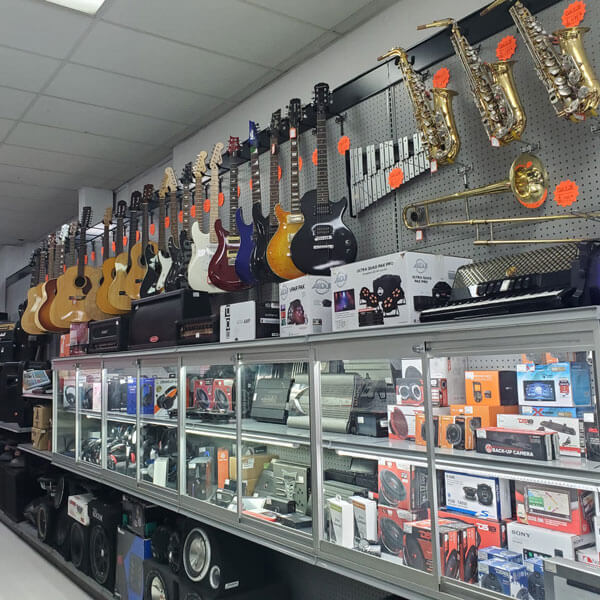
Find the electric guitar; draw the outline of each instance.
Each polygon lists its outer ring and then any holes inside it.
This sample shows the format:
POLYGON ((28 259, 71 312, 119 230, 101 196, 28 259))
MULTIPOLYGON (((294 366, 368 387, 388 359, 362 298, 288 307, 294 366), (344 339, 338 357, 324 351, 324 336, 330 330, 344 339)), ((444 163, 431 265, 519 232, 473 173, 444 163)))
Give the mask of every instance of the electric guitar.
POLYGON ((59 242, 55 233, 49 236, 48 276, 44 286, 44 292, 47 299, 37 312, 37 319, 42 329, 51 332, 58 332, 62 331, 60 327, 55 326, 50 317, 51 306, 56 296, 56 286, 57 278, 62 272, 64 261, 64 238, 68 232, 68 225, 64 225, 59 236, 59 242))
POLYGON ((57 281, 57 293, 53 303, 63 323, 84 322, 103 319, 109 316, 99 309, 96 302, 97 293, 102 275, 100 269, 86 265, 86 251, 87 247, 86 236, 87 230, 90 226, 91 214, 91 207, 83 207, 80 227, 77 265, 68 268, 65 272, 57 281))
POLYGON ((168 242, 168 249, 171 260, 171 265, 165 279, 165 283, 164 290, 168 292, 178 289, 177 285, 178 283, 177 275, 179 271, 178 265, 181 261, 180 252, 180 240, 178 216, 178 212, 179 204, 177 198, 177 191, 178 183, 172 167, 168 167, 165 171, 169 178, 169 208, 170 236, 168 242))
POLYGON ((39 248, 34 251, 31 262, 32 267, 31 284, 27 294, 27 302, 26 307, 21 317, 21 326, 24 331, 30 335, 40 335, 45 333, 45 330, 40 327, 36 324, 35 314, 41 305, 42 301, 40 285, 40 278, 42 274, 42 249, 39 248))
POLYGON ((165 224, 166 214, 166 203, 165 199, 168 188, 168 176, 165 172, 158 194, 159 216, 159 234, 158 251, 155 252, 154 246, 150 244, 146 246, 145 257, 148 268, 140 289, 140 296, 143 298, 158 294, 163 291, 164 286, 164 282, 171 265, 171 260, 169 256, 166 241, 166 228, 165 224), (168 265, 165 271, 165 267, 168 261, 168 265))
MULTIPOLYGON (((236 259, 240 244, 240 238, 238 234, 235 218, 235 212, 237 208, 237 183, 234 191, 231 187, 230 206, 230 232, 225 229, 220 218, 214 222, 214 230, 210 231, 211 240, 217 239, 217 248, 210 262, 208 273, 211 282, 222 290, 231 292, 245 289, 249 286, 241 280, 235 268, 236 259)), ((210 203, 211 221, 215 218, 218 213, 219 179, 219 166, 222 161, 221 153, 223 145, 218 143, 213 150, 210 162, 211 177, 209 199, 210 203)))
POLYGON ((267 246, 267 258, 270 268, 281 279, 294 279, 304 274, 292 261, 290 246, 294 236, 302 226, 304 219, 300 207, 298 133, 298 129, 302 114, 301 99, 295 98, 290 101, 288 109, 290 149, 290 188, 291 208, 289 212, 284 210, 281 204, 275 205, 274 212, 278 222, 278 227, 267 246))
MULTIPOLYGON (((213 232, 218 212, 218 204, 215 210, 211 204, 209 211, 209 233, 203 233, 199 215, 203 214, 201 189, 203 189, 202 179, 206 172, 206 165, 207 151, 201 151, 193 165, 193 172, 196 182, 195 192, 196 208, 196 220, 192 226, 192 256, 188 270, 188 281, 192 289, 209 293, 223 293, 221 289, 212 284, 208 276, 210 262, 217 248, 217 242, 213 232)), ((219 155, 223 147, 220 143, 219 155)))
POLYGON ((123 313, 131 311, 131 298, 128 293, 127 279, 129 270, 131 263, 131 251, 136 242, 137 220, 137 214, 140 207, 141 195, 140 191, 134 191, 131 196, 129 210, 130 216, 128 236, 128 251, 123 251, 123 235, 119 240, 119 235, 117 231, 117 253, 114 265, 115 271, 115 275, 109 289, 108 298, 111 305, 123 313))
MULTIPOLYGON (((239 233, 240 239, 239 247, 235 262, 235 268, 238 275, 241 280, 251 285, 258 282, 251 268, 251 261, 254 248, 254 226, 252 222, 247 225, 244 220, 242 207, 238 207, 235 213, 235 225, 239 233)), ((229 181, 230 193, 230 212, 233 205, 237 207, 238 189, 238 166, 237 161, 240 149, 239 137, 229 137, 228 151, 230 155, 230 177, 229 181)), ((258 152, 254 153, 256 147, 256 131, 254 122, 250 122, 250 129, 251 173, 254 174, 254 156, 258 157, 258 152)), ((255 178, 252 174, 252 195, 254 200, 256 189, 260 200, 260 176, 255 183, 255 178)))
MULTIPOLYGON (((151 249, 152 255, 156 254, 157 247, 154 242, 149 241, 149 204, 152 199, 154 192, 153 184, 146 184, 143 189, 142 202, 142 219, 141 240, 132 246, 130 252, 130 266, 126 280, 126 290, 128 295, 132 300, 136 300, 140 298, 140 291, 143 280, 148 270, 148 265, 145 252, 149 246, 151 249)), ((137 227, 135 230, 137 238, 137 227)))
POLYGON ((315 86, 315 97, 317 117, 317 189, 308 192, 301 198, 301 210, 304 217, 304 224, 292 239, 291 252, 293 263, 303 272, 315 275, 330 275, 330 268, 355 261, 357 252, 356 238, 343 222, 343 216, 347 208, 347 199, 343 198, 337 202, 331 204, 329 197, 327 161, 327 133, 326 120, 327 108, 331 102, 331 97, 328 84, 320 83, 315 86))

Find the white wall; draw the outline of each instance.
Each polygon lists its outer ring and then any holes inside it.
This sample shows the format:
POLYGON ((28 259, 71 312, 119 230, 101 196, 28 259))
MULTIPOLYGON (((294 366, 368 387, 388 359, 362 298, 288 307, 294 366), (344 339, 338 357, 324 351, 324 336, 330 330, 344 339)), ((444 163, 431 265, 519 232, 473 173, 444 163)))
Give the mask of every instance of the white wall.
MULTIPOLYGON (((6 285, 6 278, 28 264, 32 253, 38 244, 34 243, 30 243, 19 246, 4 245, 0 249, 0 311, 6 311, 10 313, 10 316, 16 317, 16 310, 19 304, 25 299, 24 297, 17 301, 11 299, 9 307, 5 304, 7 294, 6 285)), ((28 276, 27 280, 29 284, 30 279, 28 276)), ((9 294, 10 298, 14 295, 9 294)))

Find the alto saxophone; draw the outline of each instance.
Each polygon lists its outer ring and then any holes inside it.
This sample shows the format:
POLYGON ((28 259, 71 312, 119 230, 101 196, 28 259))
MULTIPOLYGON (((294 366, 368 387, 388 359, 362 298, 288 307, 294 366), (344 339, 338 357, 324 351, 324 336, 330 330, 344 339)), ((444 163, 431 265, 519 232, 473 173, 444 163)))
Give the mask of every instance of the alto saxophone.
POLYGON ((490 63, 485 62, 480 58, 478 50, 471 46, 454 19, 444 19, 429 24, 417 26, 419 30, 435 27, 446 27, 451 26, 451 39, 455 52, 461 61, 468 78, 470 88, 487 134, 493 145, 505 145, 513 141, 520 139, 526 125, 526 117, 524 109, 521 103, 512 72, 514 61, 505 61, 490 63))
POLYGON ((397 64, 404 76, 416 121, 427 149, 430 161, 435 161, 439 164, 450 164, 454 162, 460 149, 460 139, 456 126, 452 106, 453 97, 458 94, 454 91, 445 89, 435 88, 431 91, 427 90, 420 75, 416 73, 409 61, 406 51, 399 46, 378 57, 380 61, 392 56, 397 57, 397 64))
MULTIPOLYGON (((577 27, 562 29, 550 34, 545 31, 539 22, 523 4, 520 0, 517 0, 509 11, 533 59, 536 70, 547 91, 550 101, 559 117, 578 122, 589 116, 596 116, 600 98, 600 82, 596 77, 583 46, 583 35, 590 30, 586 27, 577 27)), ((485 14, 507 0, 496 0, 480 13, 485 14)))

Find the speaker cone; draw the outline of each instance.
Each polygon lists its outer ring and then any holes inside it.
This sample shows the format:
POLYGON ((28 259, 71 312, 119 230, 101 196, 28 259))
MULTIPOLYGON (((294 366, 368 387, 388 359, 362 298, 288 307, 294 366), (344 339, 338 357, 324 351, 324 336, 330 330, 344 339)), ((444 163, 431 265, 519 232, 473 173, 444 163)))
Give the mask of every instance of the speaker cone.
POLYGON ((465 557, 464 566, 464 578, 467 583, 474 583, 477 578, 477 549, 475 546, 471 546, 468 551, 465 557))
POLYGON ((399 554, 402 550, 402 531, 396 522, 388 518, 382 518, 380 522, 381 532, 381 542, 386 549, 392 554, 399 554))
POLYGON ((174 573, 178 573, 181 569, 182 559, 181 538, 178 531, 174 530, 169 537, 168 546, 168 563, 171 569, 174 573))
POLYGON ((48 502, 43 501, 40 505, 38 509, 36 521, 37 521, 37 531, 38 537, 42 542, 47 543, 50 541, 54 527, 54 520, 55 514, 48 502))
POLYGON ((445 576, 456 579, 458 577, 459 569, 459 564, 458 555, 457 551, 453 549, 448 556, 446 560, 445 571, 445 576))
POLYGON ((201 581, 207 575, 211 561, 211 545, 207 534, 202 528, 196 527, 189 531, 184 544, 183 557, 184 569, 189 579, 194 582, 201 581))
POLYGON ((92 575, 96 581, 102 585, 106 584, 109 578, 111 570, 111 565, 114 561, 114 557, 112 551, 111 544, 106 531, 101 525, 93 525, 90 535, 90 553, 91 569, 92 575))
POLYGON ((463 427, 454 423, 450 423, 446 429, 446 439, 449 444, 453 446, 460 444, 463 440, 463 427))
POLYGON ((71 561, 77 569, 83 571, 87 570, 87 560, 86 537, 84 528, 79 522, 74 522, 71 527, 70 535, 71 557, 71 561))
POLYGON ((406 439, 408 436, 408 424, 404 415, 400 407, 394 407, 390 414, 389 426, 392 431, 394 435, 401 439, 406 439))
POLYGON ((216 405, 219 410, 229 410, 229 401, 226 394, 220 388, 215 391, 215 397, 216 405))
POLYGON ((485 506, 490 506, 493 502, 493 491, 491 487, 487 484, 479 484, 476 491, 477 499, 479 503, 485 506))
POLYGON ((404 557, 407 565, 420 570, 424 570, 425 566, 425 561, 422 549, 417 541, 411 536, 405 535, 404 553, 404 557))
POLYGON ((153 570, 148 575, 146 579, 146 588, 144 598, 148 600, 173 600, 169 598, 167 585, 161 573, 157 571, 153 570))
POLYGON ((385 500, 391 505, 394 506, 399 502, 403 501, 406 497, 406 491, 402 482, 392 471, 385 470, 380 473, 381 490, 385 500))

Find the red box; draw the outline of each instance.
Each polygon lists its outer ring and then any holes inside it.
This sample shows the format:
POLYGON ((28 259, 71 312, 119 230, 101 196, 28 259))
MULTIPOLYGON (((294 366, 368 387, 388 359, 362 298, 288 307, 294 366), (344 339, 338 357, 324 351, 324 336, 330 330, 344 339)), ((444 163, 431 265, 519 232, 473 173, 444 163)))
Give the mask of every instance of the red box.
POLYGON ((459 521, 447 520, 450 522, 441 526, 441 530, 452 529, 458 531, 459 536, 460 550, 459 579, 468 583, 476 583, 478 578, 477 559, 478 555, 479 539, 476 526, 459 521))
POLYGON ((60 348, 59 357, 70 357, 70 334, 64 334, 60 336, 60 348))
MULTIPOLYGON (((414 568, 431 573, 433 569, 433 555, 431 525, 431 521, 426 520, 406 522, 403 527, 404 531, 403 542, 403 559, 405 564, 414 568)), ((443 519, 439 519, 440 557, 442 575, 453 578, 459 578, 461 557, 460 552, 460 538, 458 530, 451 527, 452 523, 443 519)))
POLYGON ((592 531, 591 522, 595 513, 594 498, 593 492, 563 487, 517 481, 515 481, 516 516, 519 522, 544 528, 576 535, 583 535, 592 531))
POLYGON ((440 518, 448 519, 474 525, 477 529, 480 540, 479 546, 484 547, 492 546, 507 547, 507 521, 481 518, 468 515, 441 508, 437 511, 440 518))
POLYGON ((218 488, 223 489, 226 481, 229 477, 229 451, 224 448, 218 448, 217 453, 217 470, 218 488))
POLYGON ((421 519, 426 516, 426 510, 415 511, 411 511, 379 505, 378 508, 378 536, 383 552, 402 557, 403 541, 403 529, 404 523, 421 519))
POLYGON ((379 459, 378 474, 378 480, 379 504, 407 510, 416 510, 427 506, 428 502, 426 469, 418 469, 413 465, 403 461, 390 459, 379 459))
POLYGON ((213 398, 212 409, 218 411, 230 412, 233 411, 233 400, 232 393, 234 380, 232 379, 215 379, 213 383, 213 398))
POLYGON ((213 379, 209 378, 198 378, 193 381, 193 397, 192 406, 199 409, 208 410, 212 408, 213 402, 213 379))

